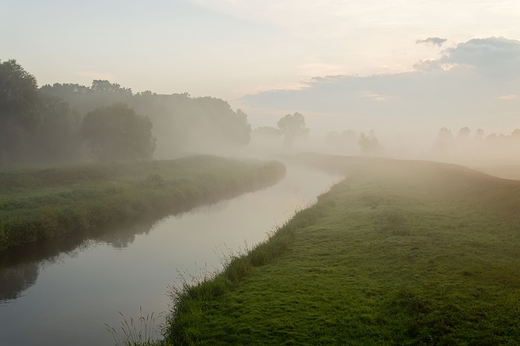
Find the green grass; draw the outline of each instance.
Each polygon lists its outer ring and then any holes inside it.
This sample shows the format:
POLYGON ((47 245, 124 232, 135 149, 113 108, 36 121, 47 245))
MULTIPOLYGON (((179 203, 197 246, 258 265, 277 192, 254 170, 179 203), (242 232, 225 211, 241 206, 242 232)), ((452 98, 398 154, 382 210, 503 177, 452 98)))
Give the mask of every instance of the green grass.
POLYGON ((299 157, 297 161, 349 174, 347 178, 320 197, 317 204, 299 213, 267 241, 243 256, 235 256, 218 276, 206 278, 193 285, 185 285, 174 291, 174 305, 163 344, 184 345, 440 345, 518 345, 520 335, 520 183, 496 178, 458 166, 426 162, 331 157, 306 155, 299 157))
POLYGON ((285 174, 285 167, 279 162, 242 161, 208 156, 195 156, 176 160, 121 164, 95 165, 37 170, 9 171, 0 172, 0 250, 6 249, 55 237, 65 233, 81 231, 147 217, 160 217, 172 213, 184 211, 198 204, 209 203, 273 184, 285 174))

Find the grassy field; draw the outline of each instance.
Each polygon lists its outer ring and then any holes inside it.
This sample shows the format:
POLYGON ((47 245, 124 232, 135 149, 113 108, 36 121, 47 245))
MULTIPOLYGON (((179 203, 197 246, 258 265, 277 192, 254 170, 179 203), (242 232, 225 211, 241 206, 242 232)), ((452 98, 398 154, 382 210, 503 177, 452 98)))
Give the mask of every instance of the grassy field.
POLYGON ((36 170, 0 171, 0 251, 10 248, 51 238, 65 233, 112 225, 125 221, 147 217, 160 217, 172 213, 184 211, 198 204, 209 203, 273 184, 285 175, 285 167, 279 162, 242 161, 208 156, 196 156, 176 160, 121 164, 93 165, 36 170))
POLYGON ((347 174, 347 178, 320 197, 317 204, 300 212, 267 241, 243 256, 234 256, 218 276, 176 289, 173 295, 175 304, 163 344, 187 345, 518 345, 520 336, 520 182, 496 178, 458 166, 437 163, 305 155, 295 159, 309 165, 347 174))

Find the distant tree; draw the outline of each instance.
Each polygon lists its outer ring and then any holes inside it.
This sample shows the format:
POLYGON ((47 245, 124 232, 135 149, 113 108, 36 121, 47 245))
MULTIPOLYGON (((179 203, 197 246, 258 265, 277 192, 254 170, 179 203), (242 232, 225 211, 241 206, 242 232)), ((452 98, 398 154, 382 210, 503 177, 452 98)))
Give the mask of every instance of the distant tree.
POLYGON ((80 124, 80 116, 71 110, 68 103, 58 97, 47 95, 42 93, 40 96, 40 104, 39 109, 40 121, 37 128, 33 132, 30 139, 31 147, 29 155, 31 160, 36 160, 48 162, 54 162, 58 161, 63 162, 77 159, 79 150, 81 145, 81 141, 78 137, 78 133, 80 124))
POLYGON ((102 161, 121 160, 142 160, 151 159, 155 148, 155 139, 152 135, 152 124, 149 118, 136 114, 134 110, 130 108, 125 103, 117 103, 107 107, 98 108, 87 114, 83 120, 81 128, 81 132, 88 148, 97 159, 102 161))
POLYGON ((41 92, 66 99, 74 95, 83 95, 88 94, 93 92, 89 87, 77 84, 66 83, 62 84, 58 83, 54 83, 52 86, 49 84, 43 85, 40 89, 41 92))
POLYGON ((99 107, 106 107, 119 102, 130 104, 132 103, 133 94, 131 89, 122 87, 116 83, 112 83, 107 80, 93 80, 91 87, 88 87, 76 84, 62 84, 56 83, 52 85, 45 85, 40 88, 40 92, 47 94, 60 97, 67 101, 71 105, 72 109, 76 111, 80 114, 85 114, 99 107))
POLYGON ((380 144, 375 134, 374 130, 372 130, 367 133, 369 134, 361 133, 359 136, 358 144, 363 155, 380 155, 384 152, 384 147, 380 144))
POLYGON ((458 135, 458 137, 462 139, 467 139, 471 133, 471 130, 467 127, 463 127, 459 130, 458 135))
POLYGON ((227 129, 224 133, 226 136, 226 132, 229 137, 233 138, 233 142, 239 145, 244 146, 249 145, 251 138, 251 126, 248 122, 247 118, 247 114, 240 109, 237 108, 236 115, 232 116, 232 120, 228 123, 227 129))
POLYGON ((494 150, 495 145, 496 146, 499 139, 499 137, 494 133, 492 133, 485 137, 485 143, 488 148, 489 149, 494 150))
POLYGON ((187 93, 165 95, 147 91, 132 94, 131 89, 122 87, 116 83, 112 83, 106 80, 95 80, 90 87, 79 86, 75 84, 62 84, 46 85, 40 89, 44 93, 61 97, 69 103, 72 110, 80 114, 85 114, 99 107, 107 107, 119 102, 127 104, 139 114, 145 114, 153 123, 153 136, 157 138, 157 150, 155 154, 162 158, 168 158, 185 152, 202 151, 213 151, 217 148, 223 148, 231 146, 243 146, 249 143, 251 130, 246 113, 240 110, 234 111, 226 101, 211 97, 203 97, 193 98, 187 93))
POLYGON ((432 150, 438 154, 446 154, 453 150, 454 140, 452 132, 448 128, 444 127, 442 127, 439 131, 434 145, 432 150))
POLYGON ((442 127, 439 131, 437 138, 442 141, 449 140, 453 139, 453 136, 452 131, 445 127, 442 127))
POLYGON ((284 144, 287 146, 292 146, 293 141, 296 137, 304 135, 310 131, 306 127, 305 120, 304 116, 300 113, 296 112, 293 115, 287 114, 278 121, 277 125, 283 135, 285 135, 285 139, 284 144))
POLYGON ((132 95, 132 90, 129 88, 125 88, 116 83, 112 83, 107 80, 94 80, 92 83, 91 89, 93 92, 100 93, 116 93, 132 95))

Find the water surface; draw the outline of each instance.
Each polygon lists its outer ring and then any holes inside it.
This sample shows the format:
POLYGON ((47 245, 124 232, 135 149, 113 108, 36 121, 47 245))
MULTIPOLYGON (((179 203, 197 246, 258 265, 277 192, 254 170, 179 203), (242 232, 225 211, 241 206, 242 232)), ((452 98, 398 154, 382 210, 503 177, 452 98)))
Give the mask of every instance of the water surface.
POLYGON ((179 272, 188 276, 221 269, 222 255, 242 250, 266 239, 266 234, 291 217, 296 210, 314 203, 317 196, 330 188, 339 178, 320 172, 288 167, 286 178, 275 186, 212 205, 199 207, 187 213, 166 218, 154 224, 133 225, 109 232, 101 232, 89 240, 64 237, 3 256, 0 260, 0 346, 59 345, 113 345, 114 341, 105 324, 118 328, 122 319, 120 312, 127 317, 139 318, 141 308, 143 315, 167 313, 171 298, 167 296, 168 287, 180 283, 179 272))

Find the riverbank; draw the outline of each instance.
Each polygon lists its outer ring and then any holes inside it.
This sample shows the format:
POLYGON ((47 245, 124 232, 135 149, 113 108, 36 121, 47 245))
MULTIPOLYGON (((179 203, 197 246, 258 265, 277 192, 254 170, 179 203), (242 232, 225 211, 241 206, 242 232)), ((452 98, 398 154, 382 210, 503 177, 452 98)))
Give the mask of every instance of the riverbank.
POLYGON ((222 273, 192 286, 185 285, 174 292, 174 305, 164 344, 221 344, 382 345, 514 345, 520 338, 520 256, 517 250, 520 244, 520 183, 493 177, 454 165, 427 162, 306 155, 298 157, 296 161, 347 174, 347 178, 319 198, 317 204, 300 212, 267 241, 245 255, 232 258, 222 273))
POLYGON ((39 170, 0 171, 0 251, 6 249, 55 237, 64 233, 83 231, 98 227, 109 226, 120 222, 148 217, 160 217, 172 213, 182 212, 202 203, 209 203, 274 184, 285 175, 285 166, 279 162, 244 161, 208 156, 195 156, 175 160, 146 162, 127 164, 90 165, 39 170))

